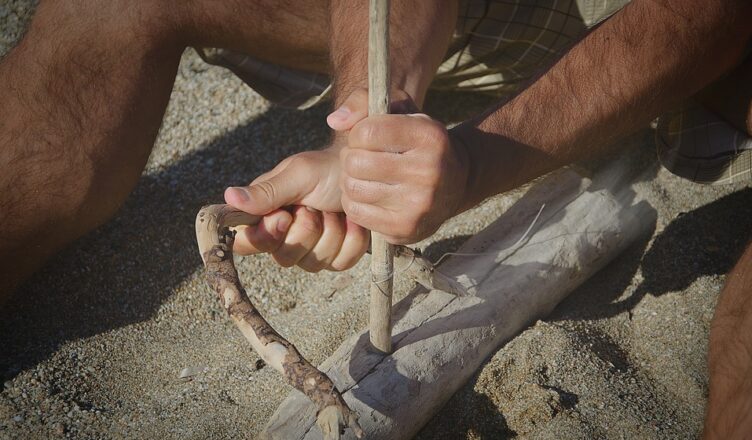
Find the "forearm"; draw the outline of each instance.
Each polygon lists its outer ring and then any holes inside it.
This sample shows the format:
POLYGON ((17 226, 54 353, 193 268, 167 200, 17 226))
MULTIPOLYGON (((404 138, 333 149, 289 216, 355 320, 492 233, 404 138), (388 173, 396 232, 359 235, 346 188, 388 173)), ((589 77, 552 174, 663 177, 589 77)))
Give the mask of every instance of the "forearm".
POLYGON ((708 407, 704 433, 706 438, 716 439, 742 438, 752 431, 752 290, 752 246, 750 246, 732 271, 719 298, 711 327, 708 357, 710 378, 708 407))
MULTIPOLYGON (((457 0, 435 0, 415 2, 404 0, 392 0, 390 14, 390 75, 392 88, 402 89, 409 94, 418 105, 421 107, 428 87, 447 49, 453 32, 457 14, 457 0)), ((335 105, 341 104, 355 89, 367 87, 368 31, 368 1, 331 0, 330 7, 331 17, 331 35, 330 48, 334 85, 335 105)))
POLYGON ((511 189, 565 164, 596 154, 620 138, 646 125, 649 121, 712 82, 739 62, 749 38, 750 3, 743 1, 666 0, 662 1, 635 0, 577 44, 533 84, 508 102, 456 128, 453 133, 467 146, 473 168, 473 179, 470 183, 471 206, 491 195, 511 189))

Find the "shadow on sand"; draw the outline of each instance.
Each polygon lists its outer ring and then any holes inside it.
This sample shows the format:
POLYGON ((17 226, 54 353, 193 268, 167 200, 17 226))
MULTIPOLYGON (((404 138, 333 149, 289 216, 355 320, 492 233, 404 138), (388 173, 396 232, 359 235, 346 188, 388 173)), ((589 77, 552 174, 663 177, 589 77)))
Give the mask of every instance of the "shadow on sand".
MULTIPOLYGON (((286 157, 300 151, 320 148, 328 144, 330 134, 325 122, 329 104, 324 104, 303 112, 275 107, 209 143, 198 151, 187 155, 160 171, 144 175, 117 215, 106 224, 78 240, 53 259, 17 292, 0 311, 0 383, 45 359, 65 342, 87 337, 149 319, 177 286, 200 267, 194 236, 194 218, 201 206, 222 201, 221 194, 226 186, 245 184, 286 157), (274 139, 278 142, 269 146, 268 139, 274 139)), ((456 121, 492 102, 488 96, 454 93, 432 94, 427 105, 430 113, 445 121, 456 121)))
POLYGON ((197 212, 203 204, 221 202, 222 191, 230 184, 245 184, 283 158, 300 150, 319 148, 327 143, 329 134, 323 122, 327 111, 323 106, 304 112, 274 108, 208 144, 199 151, 189 154, 163 170, 143 176, 123 207, 111 221, 80 239, 51 261, 19 290, 0 312, 0 376, 6 379, 46 358, 63 343, 149 319, 177 286, 201 266, 196 248, 193 222, 197 212), (271 138, 282 141, 274 145, 264 145, 264 139, 271 138), (277 134, 272 137, 268 135, 271 130, 277 134))

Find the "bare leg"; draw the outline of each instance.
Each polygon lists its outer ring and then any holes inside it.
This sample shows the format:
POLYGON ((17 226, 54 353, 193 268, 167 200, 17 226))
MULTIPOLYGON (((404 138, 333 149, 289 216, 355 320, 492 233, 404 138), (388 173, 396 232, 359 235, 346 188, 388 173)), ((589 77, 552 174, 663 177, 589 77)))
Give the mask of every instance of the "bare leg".
POLYGON ((711 327, 708 358, 710 378, 710 385, 708 406, 704 436, 709 439, 726 439, 747 438, 752 432, 752 246, 749 246, 729 276, 719 299, 711 327))
POLYGON ((187 45, 214 45, 243 50, 270 61, 281 59, 299 60, 298 69, 326 70, 326 2, 317 0, 287 7, 305 13, 305 17, 288 13, 276 1, 196 1, 190 2, 148 1, 42 0, 25 39, 0 64, 0 160, 0 300, 59 249, 112 216, 135 185, 149 155, 163 117, 181 53, 187 45), (288 54, 307 53, 295 59, 288 54))

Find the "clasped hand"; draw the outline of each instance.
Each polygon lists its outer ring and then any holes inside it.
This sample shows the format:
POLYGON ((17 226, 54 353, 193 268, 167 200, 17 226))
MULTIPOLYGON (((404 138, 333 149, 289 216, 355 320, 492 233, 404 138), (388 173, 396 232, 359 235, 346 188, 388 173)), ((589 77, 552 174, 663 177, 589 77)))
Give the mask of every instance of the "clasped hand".
POLYGON ((276 262, 285 267, 296 265, 308 271, 345 270, 355 265, 369 247, 369 228, 382 234, 392 244, 409 244, 430 236, 447 219, 458 213, 463 200, 468 178, 467 153, 458 145, 453 144, 443 124, 419 112, 405 92, 393 92, 391 112, 400 113, 367 117, 367 90, 357 90, 327 118, 327 123, 336 133, 332 146, 324 150, 303 152, 287 158, 270 171, 256 178, 248 187, 229 187, 225 193, 226 203, 251 214, 265 216, 259 226, 239 228, 233 250, 240 255, 269 252, 276 262))

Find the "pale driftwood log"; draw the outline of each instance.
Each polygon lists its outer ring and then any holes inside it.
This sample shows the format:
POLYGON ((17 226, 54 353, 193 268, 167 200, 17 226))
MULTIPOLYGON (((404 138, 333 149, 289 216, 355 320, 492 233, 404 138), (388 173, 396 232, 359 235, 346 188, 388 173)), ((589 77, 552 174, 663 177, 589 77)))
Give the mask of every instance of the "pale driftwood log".
POLYGON ((234 237, 229 228, 241 225, 254 225, 261 221, 259 217, 246 214, 227 205, 210 205, 201 209, 196 219, 196 232, 199 250, 206 269, 206 276, 209 284, 217 294, 219 300, 238 328, 265 362, 283 375, 287 382, 305 395, 316 408, 316 421, 326 439, 339 439, 345 428, 349 427, 355 436, 362 437, 362 431, 358 423, 358 416, 346 404, 330 379, 307 361, 294 346, 278 334, 260 314, 251 302, 241 284, 233 260, 232 246, 234 237))
MULTIPOLYGON (((370 332, 370 340, 375 348, 385 353, 390 353, 392 349, 391 336, 391 320, 393 277, 393 258, 394 248, 379 234, 372 231, 371 238, 371 284, 369 314, 370 332)), ((370 0, 369 13, 368 77, 369 87, 369 115, 388 114, 389 102, 389 0, 370 0)))
MULTIPOLYGON (((465 244, 458 252, 476 255, 451 257, 438 269, 472 295, 464 297, 418 287, 394 307, 394 352, 387 357, 368 351, 368 335, 363 332, 345 341, 321 367, 343 393, 345 400, 360 416, 360 423, 369 439, 410 439, 501 345, 537 319, 544 317, 570 292, 636 240, 655 226, 655 212, 647 202, 636 200, 630 184, 636 179, 623 165, 613 164, 590 180, 570 170, 562 170, 537 183, 500 218, 465 244), (527 237, 520 240, 544 204, 544 208, 527 237)), ((316 410, 301 394, 294 392, 279 406, 263 433, 266 438, 290 440, 321 438, 319 431, 312 428, 316 410)))

